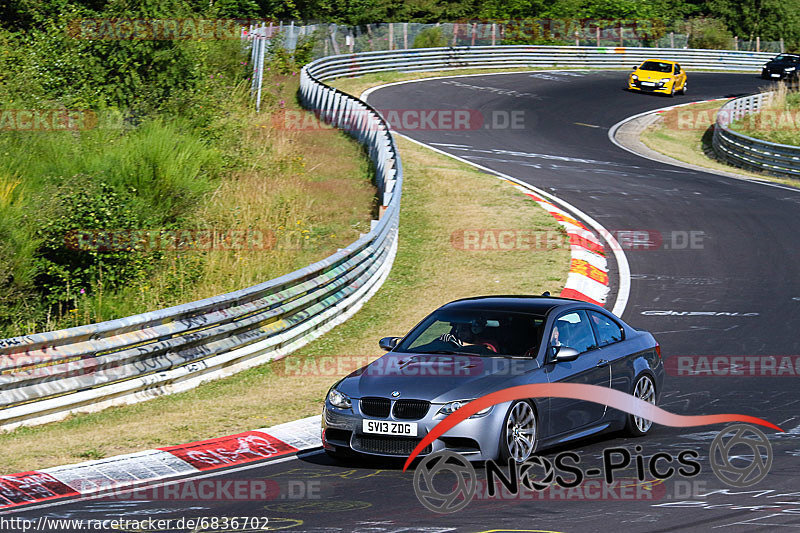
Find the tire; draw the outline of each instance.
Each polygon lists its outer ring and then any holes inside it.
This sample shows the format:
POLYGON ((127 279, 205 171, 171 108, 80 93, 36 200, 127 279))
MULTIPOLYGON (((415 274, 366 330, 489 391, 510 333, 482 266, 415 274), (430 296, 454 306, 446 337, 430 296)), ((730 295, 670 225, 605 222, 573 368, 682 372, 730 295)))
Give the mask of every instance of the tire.
POLYGON ((680 93, 681 95, 685 95, 687 90, 687 84, 685 83, 681 89, 680 93))
POLYGON ((671 98, 675 96, 675 86, 673 82, 673 85, 670 91, 669 96, 671 98))
POLYGON ((511 459, 518 463, 522 463, 534 454, 538 446, 538 423, 536 412, 531 404, 526 401, 517 401, 511 405, 504 419, 500 439, 500 461, 505 462, 511 459))
MULTIPOLYGON (((654 380, 650 374, 641 374, 636 378, 632 393, 634 397, 641 399, 655 405, 657 395, 654 380)), ((640 437, 647 434, 652 427, 652 422, 648 420, 629 414, 627 419, 626 428, 626 432, 633 437, 640 437)))

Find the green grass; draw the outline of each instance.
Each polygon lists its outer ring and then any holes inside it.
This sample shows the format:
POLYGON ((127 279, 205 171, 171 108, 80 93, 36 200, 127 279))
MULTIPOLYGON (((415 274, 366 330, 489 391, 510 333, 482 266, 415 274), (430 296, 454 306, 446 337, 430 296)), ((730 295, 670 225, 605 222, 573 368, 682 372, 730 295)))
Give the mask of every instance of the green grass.
POLYGON ((385 335, 402 335, 434 308, 453 299, 483 294, 559 292, 566 280, 570 254, 567 247, 526 251, 466 251, 451 246, 452 231, 480 228, 506 228, 539 231, 562 231, 551 216, 509 184, 404 140, 399 140, 405 174, 398 252, 392 271, 381 289, 349 320, 287 358, 208 383, 190 391, 156 398, 136 405, 106 409, 102 412, 74 415, 63 421, 35 427, 23 427, 0 435, 0 474, 80 461, 89 453, 114 455, 221 436, 318 414, 328 387, 340 377, 380 355, 376 340, 385 335))
POLYGON ((712 125, 715 121, 717 110, 724 104, 721 102, 706 102, 690 105, 668 111, 663 114, 661 119, 650 126, 640 135, 640 140, 650 148, 680 161, 712 170, 735 172, 740 175, 783 184, 797 186, 797 180, 772 176, 765 173, 754 172, 731 166, 716 158, 712 146, 712 125), (685 113, 692 118, 691 122, 682 122, 679 113, 685 113), (692 127, 681 127, 687 123, 692 127))
POLYGON ((785 82, 774 87, 775 93, 773 98, 769 105, 755 113, 750 114, 730 125, 733 130, 752 137, 775 143, 796 146, 800 146, 800 91, 788 91, 785 82))
POLYGON ((97 127, 81 131, 51 132, 3 132, 0 136, 0 276, 0 338, 113 319, 228 292, 268 280, 320 259, 353 241, 368 229, 375 204, 370 162, 359 145, 339 131, 305 132, 281 128, 280 118, 284 112, 303 113, 296 99, 298 76, 274 74, 265 79, 262 114, 255 114, 246 86, 232 89, 209 130, 181 115, 156 115, 134 125, 111 111, 100 113, 97 127), (75 231, 202 229, 225 231, 253 228, 276 236, 276 246, 267 250, 157 251, 85 251, 69 248, 66 236, 75 231))

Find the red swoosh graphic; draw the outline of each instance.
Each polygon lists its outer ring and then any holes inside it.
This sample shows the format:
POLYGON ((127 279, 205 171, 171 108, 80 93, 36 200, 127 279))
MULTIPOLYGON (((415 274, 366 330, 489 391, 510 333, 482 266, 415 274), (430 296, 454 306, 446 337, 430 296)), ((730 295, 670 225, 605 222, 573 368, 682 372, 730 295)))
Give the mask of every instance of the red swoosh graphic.
POLYGON ((781 428, 763 419, 747 415, 729 414, 703 415, 690 416, 671 413, 624 392, 596 385, 561 383, 547 383, 516 386, 497 391, 476 399, 463 406, 439 422, 419 443, 406 460, 403 471, 407 469, 410 464, 426 446, 465 419, 486 408, 501 403, 521 399, 548 397, 577 399, 606 405, 659 424, 674 427, 690 427, 730 422, 746 422, 771 428, 783 432, 781 428))

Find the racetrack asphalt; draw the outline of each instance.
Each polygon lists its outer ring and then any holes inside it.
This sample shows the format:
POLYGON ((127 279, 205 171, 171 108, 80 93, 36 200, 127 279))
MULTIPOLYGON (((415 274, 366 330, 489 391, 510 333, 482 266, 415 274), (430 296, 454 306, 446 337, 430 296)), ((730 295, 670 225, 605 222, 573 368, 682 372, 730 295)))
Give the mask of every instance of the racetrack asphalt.
MULTIPOLYGON (((615 146, 608 138, 609 128, 622 119, 644 111, 696 100, 752 94, 766 83, 753 74, 689 73, 689 94, 672 98, 623 91, 625 71, 576 71, 486 75, 419 81, 380 88, 369 94, 369 103, 381 110, 473 110, 491 126, 515 114, 523 127, 400 131, 407 136, 464 159, 535 185, 576 206, 617 236, 648 235, 651 244, 624 250, 632 272, 630 298, 622 318, 635 327, 650 330, 661 344, 665 360, 686 356, 788 356, 800 354, 800 290, 798 238, 800 231, 800 190, 727 178, 650 161, 615 146)), ((614 490, 596 498, 588 493, 537 498, 478 499, 457 513, 442 515, 427 510, 418 502, 412 487, 413 473, 401 471, 401 462, 335 464, 319 452, 223 472, 206 479, 222 480, 268 480, 281 490, 273 501, 118 498, 78 501, 14 513, 19 518, 128 519, 228 516, 269 517, 271 528, 292 531, 438 532, 453 531, 659 531, 694 530, 751 531, 800 526, 800 491, 796 493, 800 452, 799 367, 779 377, 666 375, 661 407, 680 414, 742 413, 762 417, 786 429, 786 435, 766 431, 775 453, 770 474, 754 487, 739 489, 723 485, 712 472, 707 459, 710 441, 722 427, 685 428, 655 427, 647 437, 635 440, 616 435, 601 436, 543 453, 550 458, 565 450, 578 452, 583 468, 600 467, 604 448, 641 446, 645 459, 657 452, 698 451, 702 468, 698 477, 667 480, 656 489, 629 498, 614 490)), ((613 257, 609 253, 611 289, 610 308, 618 279, 613 257)), ((636 478, 634 466, 617 476, 636 478)), ((139 531, 179 531, 175 529, 139 529, 139 531)))

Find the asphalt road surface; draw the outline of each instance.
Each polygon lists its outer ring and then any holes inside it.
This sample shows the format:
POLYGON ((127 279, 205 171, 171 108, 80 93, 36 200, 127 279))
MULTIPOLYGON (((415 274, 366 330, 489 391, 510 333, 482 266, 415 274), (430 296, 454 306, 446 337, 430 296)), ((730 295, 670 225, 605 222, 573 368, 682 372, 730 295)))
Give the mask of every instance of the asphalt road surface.
MULTIPOLYGON (((624 72, 607 72, 521 73, 423 81, 391 86, 372 92, 368 101, 379 109, 471 110, 479 113, 487 127, 456 131, 419 129, 403 132, 412 138, 542 188, 581 209, 611 231, 648 231, 650 245, 626 250, 631 272, 630 299, 622 317, 633 326, 650 330, 661 343, 666 360, 684 356, 786 356, 800 353, 800 286, 798 250, 800 191, 721 177, 648 161, 611 144, 607 132, 614 123, 640 112, 678 103, 754 93, 765 83, 753 75, 689 73, 689 94, 672 99, 623 91, 624 72)), ((797 367, 777 377, 667 375, 661 407, 680 414, 742 413, 762 417, 785 428, 785 435, 766 429, 775 455, 770 473, 754 487, 739 489, 725 485, 714 475, 707 459, 710 443, 722 426, 695 428, 655 427, 646 438, 634 440, 611 434, 571 445, 568 450, 579 453, 583 469, 601 468, 604 448, 623 447, 647 460, 657 452, 697 451, 702 472, 693 477, 677 476, 660 483, 638 483, 635 465, 616 473, 617 489, 565 491, 488 498, 481 492, 465 509, 445 515, 426 510, 415 497, 412 474, 395 463, 334 464, 320 451, 213 475, 210 479, 236 481, 268 480, 280 493, 272 501, 130 500, 88 500, 24 511, 9 516, 32 519, 130 519, 230 516, 269 517, 271 529, 294 531, 434 532, 445 531, 656 531, 693 530, 748 531, 800 527, 800 467, 800 418, 797 367)), ((180 531, 175 527, 143 524, 116 529, 126 531, 180 531)), ((612 289, 616 290, 616 265, 611 261, 612 289)), ((750 449, 744 445, 737 453, 747 462, 750 449)), ((549 450, 543 455, 551 459, 564 450, 549 450)), ((486 471, 478 465, 478 477, 486 478, 486 471)))

